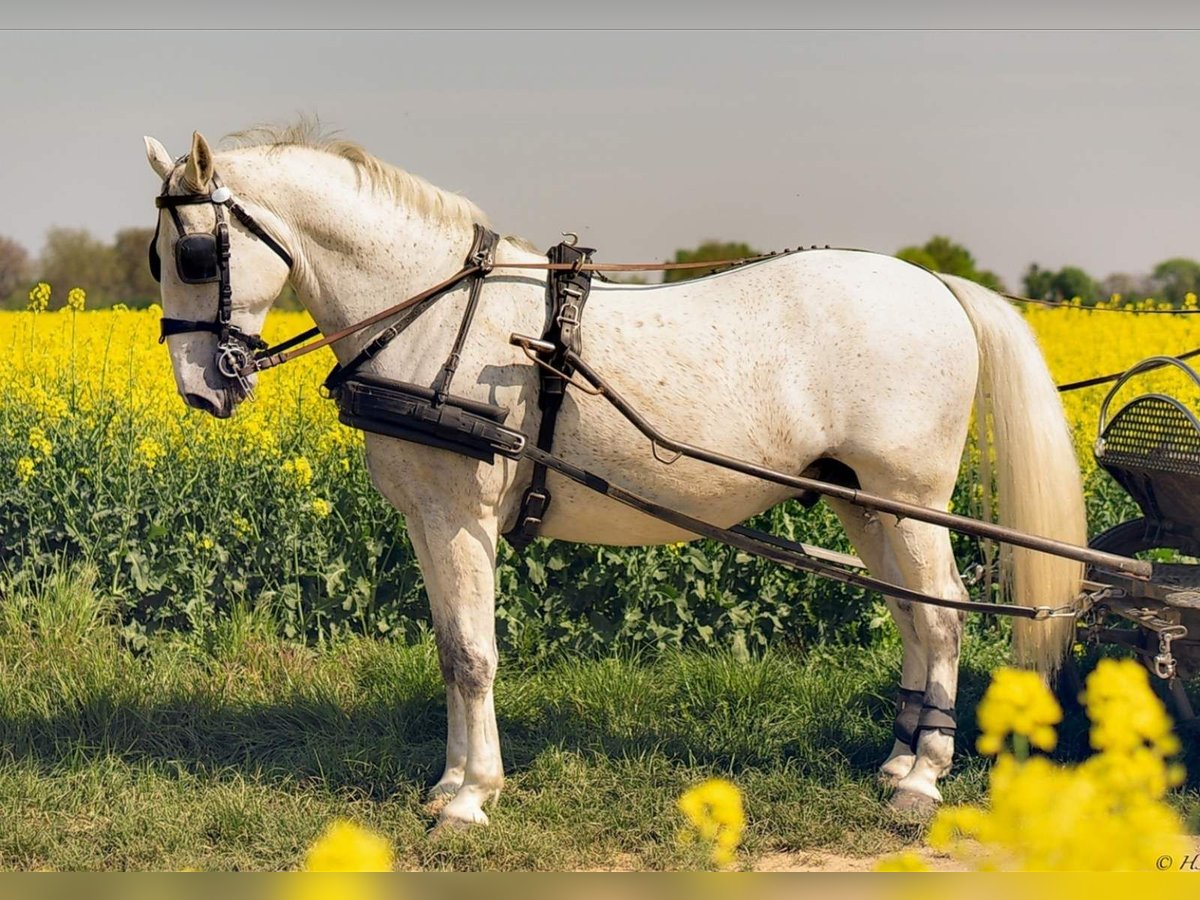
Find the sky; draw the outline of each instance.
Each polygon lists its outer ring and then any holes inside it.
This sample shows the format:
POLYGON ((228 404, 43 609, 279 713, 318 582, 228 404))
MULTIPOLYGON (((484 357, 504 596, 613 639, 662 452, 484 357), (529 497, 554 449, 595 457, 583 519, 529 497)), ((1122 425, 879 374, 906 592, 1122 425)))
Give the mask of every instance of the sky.
POLYGON ((309 8, 298 0, 284 32, 277 17, 219 1, 202 5, 204 30, 184 7, 126 2, 62 16, 46 4, 13 12, 0 35, 0 231, 37 252, 50 226, 85 227, 106 240, 120 227, 153 224, 157 181, 146 162, 141 135, 155 135, 173 155, 186 151, 193 128, 213 139, 246 126, 309 114, 392 163, 475 200, 499 229, 547 246, 572 230, 605 261, 655 260, 710 238, 745 241, 762 250, 826 243, 888 251, 944 233, 968 245, 980 263, 1016 287, 1027 264, 1082 266, 1094 275, 1145 271, 1170 255, 1200 256, 1200 30, 1200 12, 1144 2, 1135 10, 1098 3, 967 13, 942 2, 824 7, 692 3, 684 13, 617 0, 602 12, 581 4, 410 12, 352 3, 309 8))

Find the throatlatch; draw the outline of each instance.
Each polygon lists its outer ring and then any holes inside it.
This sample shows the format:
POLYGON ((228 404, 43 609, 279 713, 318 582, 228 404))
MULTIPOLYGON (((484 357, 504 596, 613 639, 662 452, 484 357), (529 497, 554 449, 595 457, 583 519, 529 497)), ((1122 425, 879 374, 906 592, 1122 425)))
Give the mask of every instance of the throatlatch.
MULTIPOLYGON (((549 321, 541 339, 555 347, 551 352, 539 352, 537 357, 547 364, 540 366, 539 401, 542 417, 537 436, 537 447, 547 453, 552 451, 555 427, 565 394, 566 380, 574 370, 567 357, 568 352, 578 354, 582 351, 581 323, 583 310, 590 293, 592 272, 581 267, 590 262, 595 249, 576 247, 573 242, 560 242, 547 252, 548 262, 571 264, 570 269, 549 269, 547 280, 549 321)), ((520 551, 535 538, 551 501, 547 485, 547 468, 535 460, 530 486, 523 495, 516 525, 503 536, 515 550, 520 551)))

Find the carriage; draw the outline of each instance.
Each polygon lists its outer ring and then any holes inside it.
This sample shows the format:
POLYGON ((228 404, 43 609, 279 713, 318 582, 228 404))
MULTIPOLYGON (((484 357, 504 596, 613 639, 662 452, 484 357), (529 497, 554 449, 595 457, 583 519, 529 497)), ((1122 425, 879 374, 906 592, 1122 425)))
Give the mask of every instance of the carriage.
POLYGON ((1114 579, 1101 571, 1089 572, 1085 608, 1090 621, 1079 628, 1085 640, 1120 644, 1133 650, 1154 674, 1167 683, 1180 720, 1195 722, 1195 714, 1180 681, 1200 673, 1200 563, 1184 559, 1200 557, 1200 419, 1180 397, 1154 392, 1137 395, 1110 417, 1112 403, 1125 384, 1150 371, 1173 366, 1199 389, 1200 377, 1188 363, 1176 357, 1152 356, 1127 369, 1115 382, 1101 405, 1094 458, 1136 502, 1143 515, 1105 530, 1090 541, 1093 548, 1130 557, 1152 551, 1170 551, 1153 555, 1170 557, 1170 561, 1153 561, 1149 581, 1114 579), (1136 627, 1110 628, 1105 620, 1112 615, 1136 627))

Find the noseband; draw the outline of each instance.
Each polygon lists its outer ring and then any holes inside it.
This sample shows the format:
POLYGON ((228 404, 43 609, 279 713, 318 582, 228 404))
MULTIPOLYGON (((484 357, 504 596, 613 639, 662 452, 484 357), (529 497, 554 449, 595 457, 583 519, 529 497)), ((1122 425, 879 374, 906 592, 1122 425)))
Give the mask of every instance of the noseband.
MULTIPOLYGON (((257 334, 249 334, 232 324, 232 291, 230 275, 230 242, 227 209, 252 233, 277 254, 290 270, 294 259, 283 246, 268 234, 234 198, 214 172, 211 192, 176 195, 167 194, 170 177, 165 178, 162 191, 155 202, 157 208, 169 210, 178 234, 174 247, 176 271, 181 282, 188 284, 216 283, 218 287, 217 318, 213 321, 197 321, 163 317, 161 321, 160 344, 169 336, 197 332, 208 332, 217 336, 216 366, 223 376, 237 383, 246 394, 250 394, 250 385, 245 372, 255 353, 268 349, 268 344, 257 334), (215 220, 214 232, 209 233, 188 233, 177 210, 180 206, 213 205, 215 220)), ((149 249, 149 268, 156 281, 161 281, 161 261, 157 248, 162 220, 160 215, 149 249)))

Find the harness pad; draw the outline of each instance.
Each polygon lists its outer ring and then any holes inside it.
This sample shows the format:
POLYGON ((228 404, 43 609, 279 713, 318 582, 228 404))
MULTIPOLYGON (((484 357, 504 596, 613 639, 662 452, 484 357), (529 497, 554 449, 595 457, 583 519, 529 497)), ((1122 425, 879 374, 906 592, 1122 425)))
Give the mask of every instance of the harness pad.
POLYGON ((439 398, 431 388, 367 374, 356 374, 344 381, 333 395, 339 409, 339 420, 348 426, 383 435, 451 451, 492 464, 496 453, 515 458, 523 451, 526 439, 521 433, 501 425, 509 412, 506 408, 449 395, 439 398))

